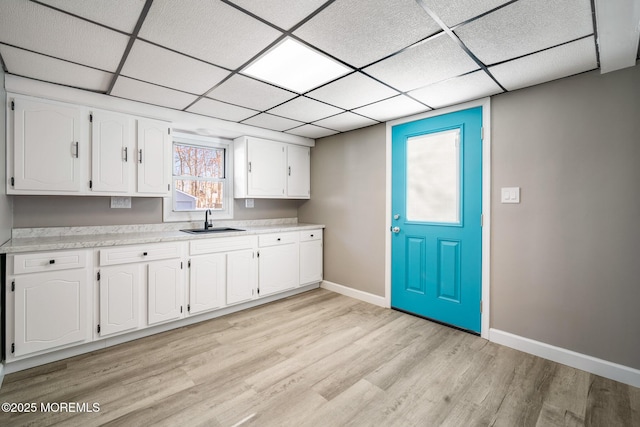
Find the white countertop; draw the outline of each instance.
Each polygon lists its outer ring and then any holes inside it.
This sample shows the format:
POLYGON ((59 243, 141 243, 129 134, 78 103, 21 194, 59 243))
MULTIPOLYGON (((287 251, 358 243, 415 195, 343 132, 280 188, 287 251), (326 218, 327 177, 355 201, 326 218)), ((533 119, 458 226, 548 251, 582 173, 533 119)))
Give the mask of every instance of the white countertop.
POLYGON ((241 229, 245 231, 219 232, 199 235, 182 232, 178 230, 201 227, 201 224, 190 223, 153 225, 94 227, 82 227, 47 229, 14 230, 14 237, 6 243, 0 247, 0 254, 17 253, 52 250, 105 247, 123 245, 178 241, 184 241, 207 238, 207 239, 225 237, 308 230, 324 228, 322 224, 307 224, 288 221, 267 221, 249 221, 247 225, 243 225, 239 222, 221 224, 216 222, 215 226, 226 226, 241 229))

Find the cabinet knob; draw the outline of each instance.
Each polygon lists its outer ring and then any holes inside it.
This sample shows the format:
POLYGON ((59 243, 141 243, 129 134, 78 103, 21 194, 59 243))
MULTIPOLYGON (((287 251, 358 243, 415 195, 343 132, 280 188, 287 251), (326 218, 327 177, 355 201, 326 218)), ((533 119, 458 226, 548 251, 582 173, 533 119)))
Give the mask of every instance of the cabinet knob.
POLYGON ((277 238, 277 241, 281 241, 281 238, 277 238))
POLYGON ((314 234, 311 234, 310 237, 314 237, 314 234))
POLYGON ((143 256, 147 256, 149 254, 147 252, 143 252, 143 256))
POLYGON ((55 259, 51 259, 50 261, 49 259, 49 264, 55 264, 55 259))

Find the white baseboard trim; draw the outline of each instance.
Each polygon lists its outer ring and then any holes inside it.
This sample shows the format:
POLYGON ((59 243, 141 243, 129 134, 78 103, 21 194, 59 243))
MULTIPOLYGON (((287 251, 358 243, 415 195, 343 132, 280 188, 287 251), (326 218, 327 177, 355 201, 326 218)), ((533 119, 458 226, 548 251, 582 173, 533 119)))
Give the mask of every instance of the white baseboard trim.
POLYGON ((640 387, 640 370, 632 368, 555 346, 492 328, 489 333, 489 340, 496 343, 559 363, 582 370, 623 383, 636 387, 640 387))
POLYGON ((386 302, 384 297, 376 295, 355 289, 342 285, 325 280, 321 282, 321 288, 325 289, 372 304, 387 308, 389 308, 386 302))

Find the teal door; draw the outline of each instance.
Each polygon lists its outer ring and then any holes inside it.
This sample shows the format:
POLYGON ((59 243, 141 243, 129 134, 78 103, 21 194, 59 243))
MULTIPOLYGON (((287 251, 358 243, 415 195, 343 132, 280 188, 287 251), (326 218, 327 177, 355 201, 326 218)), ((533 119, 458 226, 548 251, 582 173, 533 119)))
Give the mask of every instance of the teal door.
POLYGON ((480 333, 481 319, 482 233, 481 229, 482 197, 482 108, 478 107, 393 126, 392 131, 392 213, 391 228, 392 236, 391 307, 475 332, 480 333))

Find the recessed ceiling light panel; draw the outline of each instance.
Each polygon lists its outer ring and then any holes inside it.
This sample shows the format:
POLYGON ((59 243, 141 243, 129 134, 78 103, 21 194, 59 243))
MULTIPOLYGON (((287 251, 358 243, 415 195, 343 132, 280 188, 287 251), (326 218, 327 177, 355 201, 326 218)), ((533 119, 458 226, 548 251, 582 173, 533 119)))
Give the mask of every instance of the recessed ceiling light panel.
POLYGON ((273 48, 242 71, 242 73, 299 93, 303 93, 320 85, 348 73, 352 70, 292 39, 287 39, 273 48))

